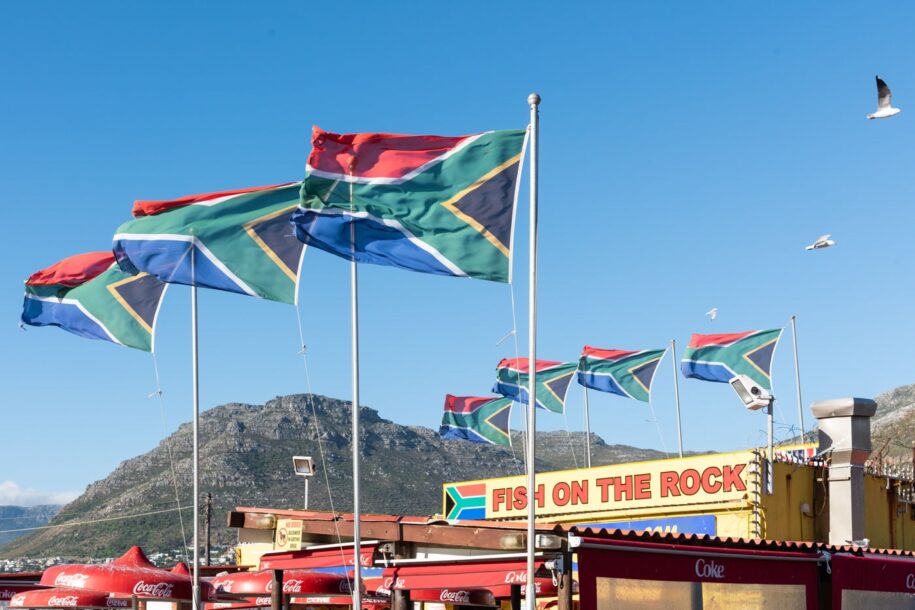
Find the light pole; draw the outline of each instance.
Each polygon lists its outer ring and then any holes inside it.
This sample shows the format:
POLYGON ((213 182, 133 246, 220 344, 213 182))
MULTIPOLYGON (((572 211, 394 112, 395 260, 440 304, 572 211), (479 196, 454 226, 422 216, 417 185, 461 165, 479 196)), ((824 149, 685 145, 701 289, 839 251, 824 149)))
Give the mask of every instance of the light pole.
POLYGON ((314 463, 312 457, 308 456, 293 456, 293 464, 295 474, 303 477, 305 482, 304 509, 308 510, 308 491, 309 479, 314 473, 314 463))
POLYGON ((775 397, 769 392, 746 375, 737 375, 729 380, 729 383, 738 395, 748 410, 766 409, 768 428, 768 442, 767 463, 766 492, 770 495, 774 493, 774 439, 774 428, 773 405, 775 397))

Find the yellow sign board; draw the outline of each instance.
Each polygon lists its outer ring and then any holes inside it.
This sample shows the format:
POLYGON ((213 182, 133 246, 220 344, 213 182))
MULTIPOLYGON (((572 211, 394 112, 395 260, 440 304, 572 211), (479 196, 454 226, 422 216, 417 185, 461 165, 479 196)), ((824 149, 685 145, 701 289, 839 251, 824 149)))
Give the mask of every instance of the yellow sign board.
MULTIPOLYGON (((620 464, 584 469, 538 473, 534 495, 536 515, 586 514, 646 511, 679 507, 690 511, 721 504, 748 503, 758 484, 753 466, 757 457, 752 451, 705 455, 685 458, 620 464)), ((485 519, 523 517, 527 515, 527 481, 525 475, 501 478, 445 484, 444 489, 447 515, 462 505, 485 507, 485 519)))
POLYGON ((277 550, 301 550, 303 524, 302 520, 290 519, 277 519, 276 525, 274 547, 277 550))

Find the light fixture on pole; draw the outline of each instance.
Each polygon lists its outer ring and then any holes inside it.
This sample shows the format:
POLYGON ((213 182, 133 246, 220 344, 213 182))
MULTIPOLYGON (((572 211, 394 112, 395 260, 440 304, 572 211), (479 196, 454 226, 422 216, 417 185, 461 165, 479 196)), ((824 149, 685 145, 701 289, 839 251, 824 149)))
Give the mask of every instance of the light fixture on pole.
POLYGON ((293 456, 293 461, 294 471, 296 475, 304 477, 305 484, 304 509, 308 510, 308 497, 309 477, 313 476, 315 471, 312 457, 308 456, 293 456))
POLYGON ((773 464, 774 460, 773 445, 774 428, 773 407, 775 397, 768 391, 746 375, 737 375, 729 380, 729 383, 735 391, 747 409, 754 410, 766 408, 768 424, 767 480, 766 489, 768 494, 773 494, 773 464))

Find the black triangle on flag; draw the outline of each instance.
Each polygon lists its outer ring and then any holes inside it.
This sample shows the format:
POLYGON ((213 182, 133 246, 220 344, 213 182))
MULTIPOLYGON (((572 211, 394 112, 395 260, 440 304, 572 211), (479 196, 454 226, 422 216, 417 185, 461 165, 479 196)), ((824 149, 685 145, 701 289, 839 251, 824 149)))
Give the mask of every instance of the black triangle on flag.
POLYGON ((656 359, 641 364, 630 370, 633 377, 644 387, 647 392, 650 392, 651 383, 656 369, 661 359, 656 359))
POLYGON ((506 432, 509 428, 509 420, 511 409, 511 403, 508 403, 485 420, 501 432, 506 432))
POLYGON ((296 206, 291 206, 249 222, 245 224, 245 229, 265 252, 283 271, 293 282, 297 281, 298 271, 304 243, 296 238, 291 220, 292 213, 296 206))
POLYGON ((475 229, 481 233, 507 256, 510 248, 513 213, 511 209, 514 203, 515 183, 521 159, 513 159, 512 162, 493 175, 486 177, 461 194, 458 199, 445 204, 449 209, 475 229))
POLYGON ((142 273, 127 279, 111 284, 107 287, 120 303, 147 331, 151 333, 162 295, 166 285, 153 276, 146 273, 142 273))
POLYGON ((777 342, 773 340, 744 355, 747 359, 768 376, 770 375, 770 369, 775 347, 777 342))
POLYGON ((549 380, 545 382, 546 387, 550 389, 557 397, 562 402, 564 402, 568 388, 575 374, 575 370, 571 372, 563 375, 554 379, 549 380))

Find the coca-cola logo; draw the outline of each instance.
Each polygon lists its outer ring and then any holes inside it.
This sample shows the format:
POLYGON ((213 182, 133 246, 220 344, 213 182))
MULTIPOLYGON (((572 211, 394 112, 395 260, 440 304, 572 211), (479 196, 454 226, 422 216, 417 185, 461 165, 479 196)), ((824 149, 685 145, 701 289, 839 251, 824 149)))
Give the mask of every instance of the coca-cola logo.
POLYGON ((11 607, 20 607, 24 606, 24 598, 20 596, 21 597, 13 597, 10 602, 9 605, 11 607))
POLYGON ((915 590, 915 574, 910 573, 906 577, 905 581, 905 585, 906 589, 911 590, 915 590))
POLYGON ((301 593, 303 589, 304 581, 300 579, 292 579, 284 581, 283 586, 283 593, 301 593))
POLYGON ((701 558, 695 562, 695 573, 697 577, 704 578, 724 579, 725 575, 725 566, 713 560, 711 562, 701 558))
POLYGON ((451 591, 447 589, 443 589, 440 594, 440 601, 458 604, 466 604, 470 602, 470 591, 462 590, 451 591))
POLYGON ((77 606, 78 599, 76 595, 71 595, 69 596, 51 596, 48 600, 48 605, 51 607, 73 607, 77 606))
POLYGON ((12 598, 15 594, 15 592, 11 590, 5 589, 0 589, 0 600, 7 600, 12 599, 12 598))
POLYGON ((406 585, 404 578, 396 578, 396 580, 392 577, 386 577, 383 582, 382 586, 378 587, 377 592, 382 594, 389 595, 392 589, 403 589, 406 585))
POLYGON ((54 586, 62 586, 76 588, 86 588, 86 584, 90 575, 80 573, 59 573, 54 582, 54 586))
POLYGON ((506 573, 505 580, 504 582, 507 584, 521 584, 527 582, 527 575, 526 571, 511 571, 506 573))
POLYGON ((143 581, 138 581, 133 588, 133 593, 137 595, 152 597, 157 597, 166 598, 171 597, 174 585, 173 583, 165 583, 161 582, 155 583, 146 583, 143 581))
POLYGON ((216 585, 218 591, 228 593, 232 592, 232 588, 234 584, 234 580, 230 579, 225 580, 216 582, 213 583, 216 585))
POLYGON ((106 607, 115 608, 126 608, 130 606, 129 600, 125 599, 117 598, 106 598, 106 607))
POLYGON ((272 598, 268 596, 263 597, 257 597, 255 601, 255 605, 260 606, 268 606, 272 604, 272 598))
POLYGON ((341 580, 339 583, 339 591, 342 593, 351 593, 352 590, 349 579, 345 580, 341 580))

